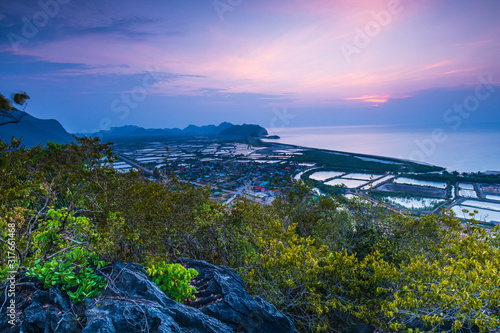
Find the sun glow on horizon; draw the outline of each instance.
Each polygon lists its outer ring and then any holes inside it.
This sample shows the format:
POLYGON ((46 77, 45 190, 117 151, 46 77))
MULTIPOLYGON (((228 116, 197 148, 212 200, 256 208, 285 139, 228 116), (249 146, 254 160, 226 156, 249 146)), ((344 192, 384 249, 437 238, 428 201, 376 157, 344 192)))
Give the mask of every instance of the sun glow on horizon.
POLYGON ((356 97, 345 98, 345 100, 361 101, 367 103, 373 103, 377 104, 373 106, 377 106, 382 103, 387 103, 388 99, 391 96, 387 95, 380 96, 378 95, 370 95, 366 96, 356 97))

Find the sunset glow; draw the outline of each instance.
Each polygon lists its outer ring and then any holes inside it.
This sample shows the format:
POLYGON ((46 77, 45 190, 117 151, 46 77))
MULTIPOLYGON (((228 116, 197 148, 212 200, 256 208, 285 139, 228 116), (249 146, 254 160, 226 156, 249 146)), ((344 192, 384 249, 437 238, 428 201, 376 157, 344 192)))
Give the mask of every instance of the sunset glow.
MULTIPOLYGON (((149 0, 139 3, 129 0, 104 4, 71 1, 53 8, 46 22, 33 23, 46 9, 25 0, 1 5, 0 14, 2 79, 1 92, 24 90, 32 94, 31 111, 41 117, 57 117, 72 131, 97 129, 101 118, 109 118, 114 126, 136 123, 146 126, 185 126, 189 122, 179 115, 187 115, 201 124, 224 121, 269 123, 273 109, 286 107, 296 113, 298 121, 307 114, 327 115, 355 125, 360 118, 349 118, 351 108, 371 108, 374 104, 388 108, 386 114, 402 111, 390 109, 394 97, 403 107, 409 119, 418 112, 414 97, 419 96, 419 104, 426 104, 423 95, 444 91, 440 97, 445 105, 455 103, 453 91, 473 91, 478 84, 478 76, 492 77, 490 84, 497 85, 500 79, 500 22, 500 3, 494 0, 468 1, 414 1, 376 0, 338 1, 334 0, 298 1, 244 1, 225 11, 215 8, 211 1, 171 2, 149 0), (111 107, 122 95, 145 90, 146 98, 136 101, 126 120, 118 117, 111 107), (155 74, 146 90, 142 85, 149 72, 155 74)), ((433 112, 436 121, 442 118, 443 108, 436 106, 433 112)))

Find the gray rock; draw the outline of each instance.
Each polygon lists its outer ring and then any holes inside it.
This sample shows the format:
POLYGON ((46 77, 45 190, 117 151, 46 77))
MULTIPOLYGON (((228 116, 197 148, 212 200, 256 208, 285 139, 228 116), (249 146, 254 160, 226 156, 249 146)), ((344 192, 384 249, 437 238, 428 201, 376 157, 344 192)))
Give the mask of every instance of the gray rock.
POLYGON ((281 333, 294 332, 293 324, 274 307, 260 298, 252 298, 245 291, 243 282, 233 269, 215 266, 202 261, 182 259, 183 264, 200 272, 195 284, 199 290, 197 302, 192 302, 185 305, 174 301, 166 296, 149 278, 146 272, 140 265, 124 263, 115 263, 102 270, 108 277, 108 284, 102 295, 94 299, 86 299, 85 304, 81 303, 76 306, 71 303, 67 294, 57 288, 46 290, 31 290, 31 301, 23 303, 18 310, 22 322, 13 328, 4 320, 0 320, 0 332, 45 333, 130 333, 146 332, 153 333, 185 333, 189 332, 212 333, 246 332, 281 333), (86 319, 77 321, 77 316, 86 319))
POLYGON ((19 328, 21 332, 25 333, 52 332, 56 333, 75 332, 80 332, 81 328, 78 323, 74 314, 67 294, 57 288, 52 288, 47 291, 36 291, 32 298, 31 304, 24 308, 22 312, 23 316, 23 321, 19 328))
POLYGON ((198 271, 199 274, 193 284, 197 288, 196 301, 186 303, 190 306, 198 308, 204 313, 229 325, 237 332, 260 333, 279 333, 294 332, 294 326, 290 319, 282 314, 271 304, 258 297, 254 298, 250 297, 245 290, 243 281, 234 270, 223 266, 215 266, 203 261, 183 258, 176 261, 188 268, 192 268, 198 271))
POLYGON ((97 298, 93 305, 86 312, 88 325, 82 333, 94 332, 96 327, 100 327, 98 323, 104 325, 103 318, 111 318, 112 325, 118 333, 146 331, 146 324, 150 332, 182 332, 191 331, 195 332, 220 333, 233 332, 231 327, 205 314, 199 310, 176 302, 166 296, 148 277, 146 272, 140 265, 116 263, 108 269, 110 274, 108 287, 103 293, 103 297, 97 298), (129 330, 123 325, 128 325, 129 330))

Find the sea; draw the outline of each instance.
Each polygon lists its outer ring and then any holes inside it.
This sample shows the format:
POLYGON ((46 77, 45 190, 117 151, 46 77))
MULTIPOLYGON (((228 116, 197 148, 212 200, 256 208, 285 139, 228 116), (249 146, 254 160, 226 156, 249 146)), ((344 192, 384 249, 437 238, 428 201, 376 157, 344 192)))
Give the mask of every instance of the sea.
POLYGON ((449 171, 470 172, 500 171, 500 129, 488 127, 453 130, 449 128, 431 127, 420 127, 408 128, 386 125, 378 126, 336 126, 314 127, 288 127, 267 129, 270 135, 278 135, 281 139, 268 141, 307 147, 396 158, 416 161, 443 167, 449 171))

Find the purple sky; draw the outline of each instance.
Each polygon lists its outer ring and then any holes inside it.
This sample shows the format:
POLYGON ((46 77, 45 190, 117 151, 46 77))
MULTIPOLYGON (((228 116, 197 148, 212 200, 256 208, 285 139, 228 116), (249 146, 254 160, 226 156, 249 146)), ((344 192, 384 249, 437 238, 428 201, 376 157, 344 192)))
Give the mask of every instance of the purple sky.
POLYGON ((457 124, 459 120, 469 125, 500 124, 500 0, 353 0, 349 1, 329 0, 265 0, 114 1, 43 0, 39 1, 0 1, 0 92, 5 95, 26 90, 32 97, 26 110, 38 118, 57 118, 69 132, 90 131, 128 124, 150 127, 184 127, 190 124, 202 125, 229 121, 235 123, 257 123, 265 127, 388 124, 457 124))

